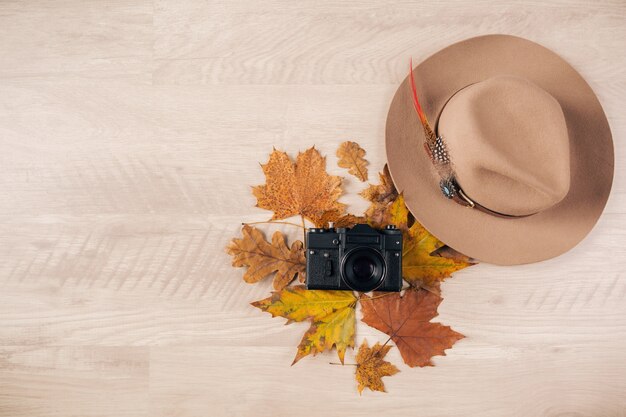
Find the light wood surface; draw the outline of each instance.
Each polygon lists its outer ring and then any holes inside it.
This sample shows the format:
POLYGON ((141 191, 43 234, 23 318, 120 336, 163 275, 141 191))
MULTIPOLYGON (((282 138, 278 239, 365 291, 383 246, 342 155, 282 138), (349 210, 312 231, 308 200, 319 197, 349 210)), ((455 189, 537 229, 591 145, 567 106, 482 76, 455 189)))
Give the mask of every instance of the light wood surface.
MULTIPOLYGON (((336 415, 447 416, 626 416, 626 147, 622 144, 626 129, 626 4, 622 1, 532 1, 314 1, 34 0, 1 0, 0 13, 0 417, 71 416, 332 416, 336 415), (271 284, 246 285, 222 248, 238 233, 240 222, 266 220, 270 213, 256 208, 249 186, 264 182, 260 166, 274 146, 292 153, 314 145, 328 156, 328 171, 345 176, 333 155, 340 141, 356 140, 366 148, 372 174, 384 166, 384 125, 387 108, 411 56, 418 61, 454 41, 490 32, 521 35, 553 49, 577 68, 599 95, 612 128, 617 153, 614 189, 604 214, 589 237, 567 255, 539 264, 505 268, 483 264, 459 273, 444 284, 440 320, 467 336, 430 368, 406 368, 395 348, 389 356, 402 372, 385 381, 389 393, 357 393, 352 367, 331 366, 335 353, 307 358, 289 367, 305 324, 285 325, 248 305, 268 294, 271 284)), ((366 206, 356 195, 363 185, 349 177, 343 199, 356 214, 366 206)), ((385 340, 382 334, 360 323, 356 340, 385 340)), ((283 228, 293 238, 300 232, 283 228)))

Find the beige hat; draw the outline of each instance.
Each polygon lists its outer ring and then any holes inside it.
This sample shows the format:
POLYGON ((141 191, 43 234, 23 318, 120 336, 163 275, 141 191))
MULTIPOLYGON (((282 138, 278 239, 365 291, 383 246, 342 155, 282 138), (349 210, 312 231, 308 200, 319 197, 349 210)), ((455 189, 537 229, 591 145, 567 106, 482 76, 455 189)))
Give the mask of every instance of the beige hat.
POLYGON ((396 186, 404 194, 408 208, 429 231, 454 249, 482 261, 506 265, 535 262, 562 254, 582 240, 596 223, 607 201, 612 184, 614 160, 610 128, 599 101, 587 83, 569 64, 553 52, 531 41, 509 35, 487 35, 466 40, 449 46, 433 55, 413 69, 414 88, 409 77, 401 84, 391 104, 387 120, 386 145, 389 170, 396 186))

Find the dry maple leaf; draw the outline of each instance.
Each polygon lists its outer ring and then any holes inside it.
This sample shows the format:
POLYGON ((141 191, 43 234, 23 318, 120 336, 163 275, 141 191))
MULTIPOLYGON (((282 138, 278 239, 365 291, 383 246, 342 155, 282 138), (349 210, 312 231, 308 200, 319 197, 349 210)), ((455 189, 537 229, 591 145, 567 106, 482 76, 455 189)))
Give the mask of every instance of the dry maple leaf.
POLYGON ((304 335, 298 347, 297 353, 292 365, 309 354, 314 354, 336 347, 339 359, 343 363, 347 347, 354 347, 355 323, 355 309, 357 299, 352 291, 307 290, 304 286, 291 286, 280 291, 274 292, 268 298, 252 303, 253 306, 270 313, 273 317, 280 316, 288 319, 288 324, 295 321, 311 320, 311 326, 304 335))
POLYGON ((371 326, 389 335, 398 348, 406 364, 412 367, 434 366, 430 359, 436 355, 445 355, 445 350, 452 347, 454 343, 464 337, 450 328, 439 323, 433 323, 429 321, 438 315, 437 310, 442 298, 437 295, 423 289, 408 289, 402 296, 398 293, 371 296, 361 295, 361 303, 363 316, 362 321, 371 326))
POLYGON ((383 359, 391 348, 389 345, 381 345, 377 343, 370 349, 365 339, 360 346, 356 359, 357 364, 356 373, 356 379, 358 383, 358 390, 361 395, 364 388, 368 388, 373 391, 377 391, 386 392, 382 377, 387 376, 392 376, 400 371, 393 364, 383 359))
POLYGON ((353 175, 361 181, 367 181, 368 177, 367 162, 364 158, 366 151, 360 147, 361 146, 355 142, 348 141, 341 143, 336 153, 337 157, 339 158, 337 166, 348 169, 348 172, 353 175))
POLYGON ((253 187, 253 193, 257 200, 257 206, 274 212, 272 220, 283 219, 296 215, 300 215, 314 222, 318 219, 327 211, 336 211, 342 214, 345 210, 345 205, 337 201, 342 192, 341 185, 341 178, 337 176, 330 176, 325 170, 325 159, 314 147, 299 153, 294 164, 285 152, 275 150, 271 153, 268 163, 262 166, 266 179, 266 184, 253 187))
POLYGON ((227 247, 227 252, 233 256, 233 266, 238 267, 247 266, 248 268, 243 278, 247 283, 255 283, 274 273, 273 287, 278 290, 286 287, 298 274, 302 280, 305 274, 306 262, 302 241, 295 241, 290 248, 286 245, 284 235, 278 231, 274 233, 271 244, 266 241, 261 231, 248 225, 244 225, 242 229, 242 239, 233 239, 227 247))
POLYGON ((431 234, 420 223, 416 222, 405 232, 403 244, 403 256, 402 260, 403 270, 403 278, 411 284, 415 286, 420 286, 439 294, 439 283, 449 277, 454 272, 473 265, 467 257, 462 257, 450 258, 432 254, 444 244, 431 234))
POLYGON ((388 166, 385 165, 383 172, 379 173, 380 184, 376 185, 368 184, 370 185, 359 194, 371 203, 369 207, 366 210, 365 215, 371 223, 378 224, 382 222, 382 213, 386 210, 387 206, 397 198, 398 193, 394 185, 389 172, 388 166))

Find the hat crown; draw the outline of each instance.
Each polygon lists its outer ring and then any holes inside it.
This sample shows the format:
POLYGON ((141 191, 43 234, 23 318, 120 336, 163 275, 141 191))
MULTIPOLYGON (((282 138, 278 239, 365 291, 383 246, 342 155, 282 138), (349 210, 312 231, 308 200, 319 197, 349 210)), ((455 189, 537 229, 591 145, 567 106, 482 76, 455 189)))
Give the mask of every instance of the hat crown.
POLYGON ((443 137, 452 162, 457 182, 469 197, 488 209, 501 213, 516 216, 530 215, 554 206, 566 196, 570 187, 570 164, 569 137, 563 112, 557 100, 544 90, 528 80, 511 76, 497 76, 468 86, 456 92, 445 105, 441 112, 438 123, 438 134, 443 137))

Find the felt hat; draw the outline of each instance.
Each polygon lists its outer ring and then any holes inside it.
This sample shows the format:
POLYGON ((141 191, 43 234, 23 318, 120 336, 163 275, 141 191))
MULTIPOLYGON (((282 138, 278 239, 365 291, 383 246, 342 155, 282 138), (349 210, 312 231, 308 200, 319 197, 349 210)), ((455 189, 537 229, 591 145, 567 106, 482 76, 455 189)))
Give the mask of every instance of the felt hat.
POLYGON ((386 127, 386 147, 389 170, 397 189, 403 193, 408 208, 423 226, 449 246, 480 261, 505 265, 531 263, 560 255, 574 246, 587 235, 599 218, 610 193, 614 168, 613 144, 607 119, 595 94, 578 72, 554 52, 529 40, 507 35, 486 35, 459 42, 435 53, 414 68, 397 90, 389 110, 386 127))

